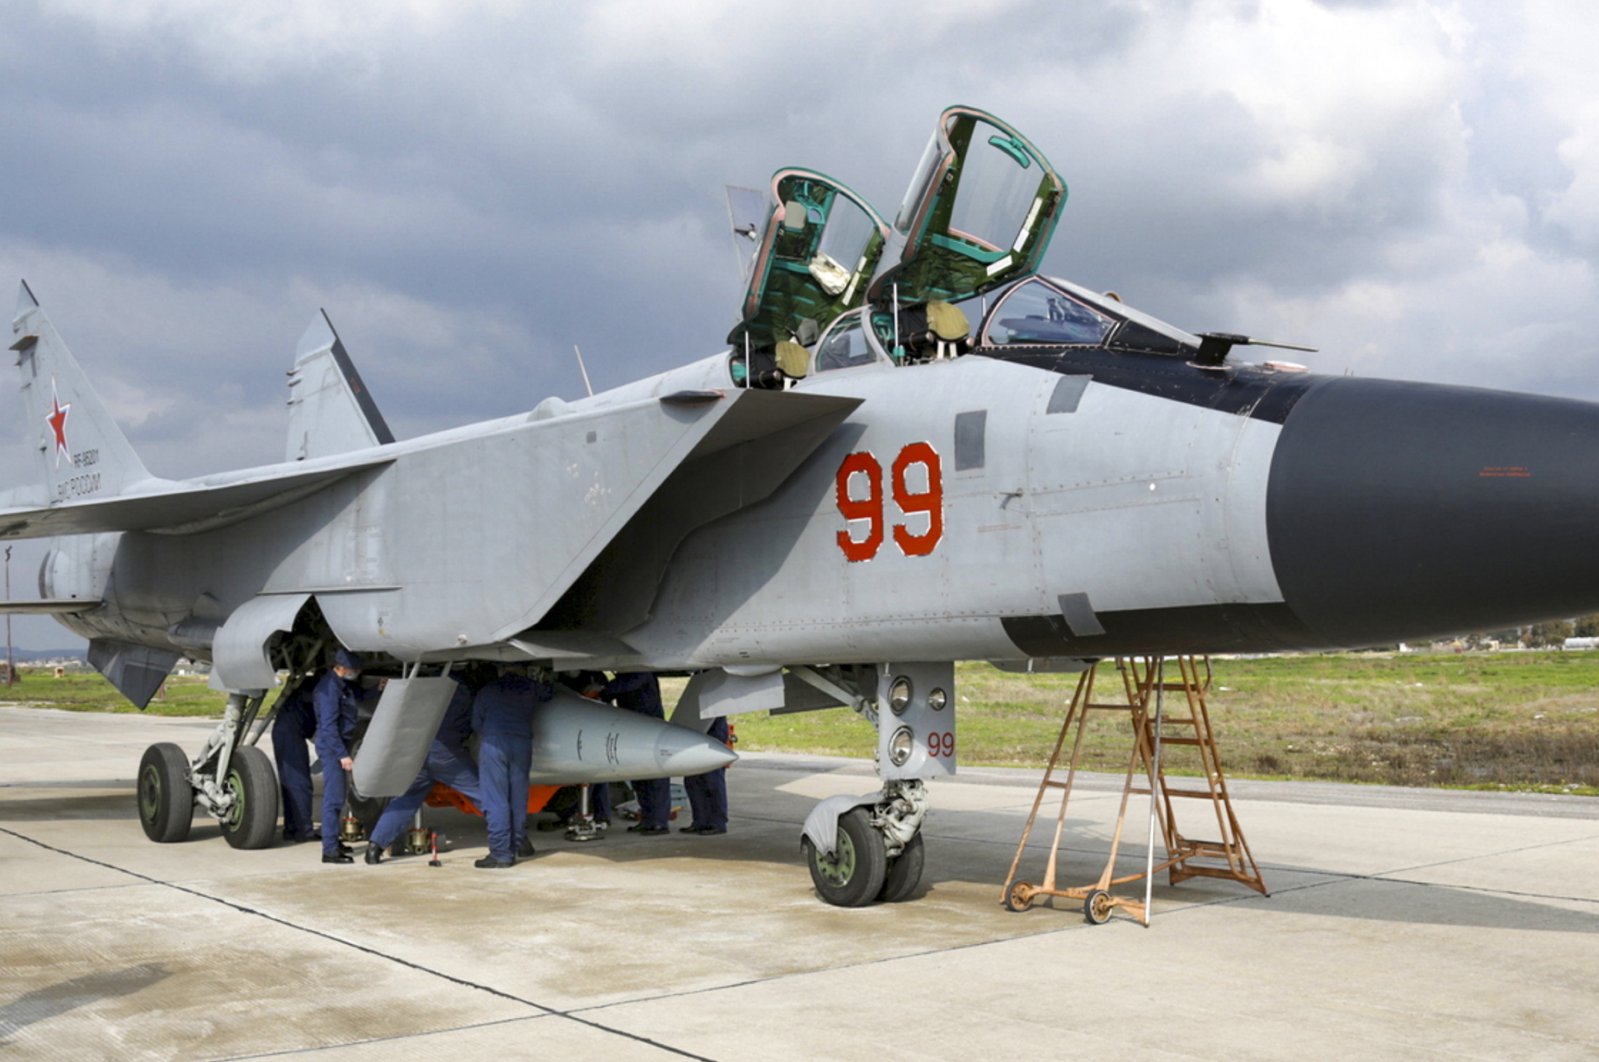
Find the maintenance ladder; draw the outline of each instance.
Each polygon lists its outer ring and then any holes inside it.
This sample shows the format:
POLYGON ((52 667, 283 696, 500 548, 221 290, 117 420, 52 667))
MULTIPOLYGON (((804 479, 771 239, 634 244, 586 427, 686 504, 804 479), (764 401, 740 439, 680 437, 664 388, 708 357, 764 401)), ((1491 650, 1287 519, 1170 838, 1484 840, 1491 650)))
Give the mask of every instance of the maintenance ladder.
POLYGON ((1091 923, 1101 924, 1120 906, 1148 926, 1154 873, 1167 869, 1172 885, 1196 876, 1236 880, 1264 894, 1268 893, 1232 808, 1205 699, 1213 679, 1208 658, 1178 656, 1179 682, 1166 682, 1166 658, 1116 658, 1115 663, 1122 685, 1123 700, 1095 701, 1092 696, 1100 663, 1092 664, 1080 677, 1001 894, 1007 909, 1023 911, 1040 896, 1082 900, 1085 915, 1091 923), (1127 713, 1133 739, 1109 854, 1098 879, 1093 884, 1062 888, 1057 883, 1059 852, 1068 803, 1082 753, 1084 735, 1090 712, 1127 713), (1036 887, 1016 877, 1047 790, 1060 790, 1061 799, 1043 882, 1036 887), (1135 795, 1151 796, 1150 833, 1144 870, 1114 877, 1130 799, 1135 795), (1208 800, 1212 806, 1220 840, 1190 840, 1178 828, 1174 800, 1208 800), (1176 751, 1203 786, 1172 786, 1167 775, 1167 755, 1176 751), (1143 901, 1109 893, 1112 887, 1140 880, 1146 883, 1143 901), (1182 692, 1187 714, 1166 716, 1165 694, 1182 692), (1068 736, 1072 737, 1064 781, 1056 779, 1068 736), (1165 848, 1165 859, 1157 864, 1154 857, 1157 826, 1165 848), (1168 725, 1184 728, 1180 736, 1166 736, 1168 725))

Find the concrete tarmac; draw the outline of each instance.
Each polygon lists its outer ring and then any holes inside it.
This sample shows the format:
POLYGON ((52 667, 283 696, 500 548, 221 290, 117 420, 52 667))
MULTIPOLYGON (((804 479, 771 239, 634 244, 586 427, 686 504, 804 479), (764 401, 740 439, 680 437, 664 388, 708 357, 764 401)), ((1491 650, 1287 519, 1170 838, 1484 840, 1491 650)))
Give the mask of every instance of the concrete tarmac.
MULTIPOLYGON (((725 837, 641 837, 616 830, 591 845, 534 832, 539 854, 506 872, 473 869, 485 846, 481 819, 430 809, 430 822, 453 842, 438 869, 419 856, 374 866, 323 866, 314 845, 236 852, 198 815, 190 842, 165 847, 146 841, 135 817, 133 778, 144 747, 161 740, 198 750, 209 722, 0 707, 0 1054, 10 1058, 245 1058, 314 1052, 328 1057, 842 1059, 1088 1056, 1175 1058, 1596 1058, 1599 1046, 1599 800, 1263 783, 1235 785, 1235 808, 1273 895, 1221 881, 1158 882, 1149 929, 1121 915, 1089 927, 1074 904, 1006 912, 999 893, 1036 790, 1038 772, 975 769, 932 784, 923 887, 911 902, 842 911, 816 900, 798 846, 799 825, 817 798, 875 789, 867 763, 751 754, 729 772, 734 827, 725 837)), ((1117 809, 1116 786, 1096 776, 1071 798, 1062 879, 1078 885, 1098 876, 1117 809)), ((1138 799, 1124 872, 1143 862, 1147 812, 1138 799)), ((1022 876, 1039 881, 1049 829, 1037 830, 1022 876)))

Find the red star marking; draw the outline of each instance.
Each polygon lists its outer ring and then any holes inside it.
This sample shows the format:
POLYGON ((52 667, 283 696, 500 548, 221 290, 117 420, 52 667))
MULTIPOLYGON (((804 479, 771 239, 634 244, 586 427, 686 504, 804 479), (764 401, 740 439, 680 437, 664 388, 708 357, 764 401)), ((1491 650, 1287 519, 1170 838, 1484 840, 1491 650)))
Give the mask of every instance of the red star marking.
POLYGON ((52 391, 53 411, 44 417, 54 433, 57 460, 55 464, 59 467, 62 455, 69 453, 65 428, 71 404, 62 405, 59 400, 54 379, 52 379, 52 391))

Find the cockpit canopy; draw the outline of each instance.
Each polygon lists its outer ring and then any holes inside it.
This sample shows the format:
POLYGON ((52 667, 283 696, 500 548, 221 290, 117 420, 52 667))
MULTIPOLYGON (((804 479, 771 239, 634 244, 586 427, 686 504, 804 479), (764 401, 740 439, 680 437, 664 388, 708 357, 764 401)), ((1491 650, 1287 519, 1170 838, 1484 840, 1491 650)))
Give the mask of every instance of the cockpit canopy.
POLYGON ((879 262, 890 228, 865 201, 839 182, 813 171, 789 168, 775 173, 771 183, 771 202, 741 308, 742 318, 727 337, 737 350, 770 351, 794 337, 807 344, 833 319, 864 301, 866 284, 879 262))
POLYGON ((1035 271, 1050 243, 1067 192, 1063 180, 1033 144, 1003 121, 978 109, 956 106, 944 111, 898 211, 888 250, 867 294, 870 302, 882 306, 895 299, 901 305, 966 301, 1035 271))

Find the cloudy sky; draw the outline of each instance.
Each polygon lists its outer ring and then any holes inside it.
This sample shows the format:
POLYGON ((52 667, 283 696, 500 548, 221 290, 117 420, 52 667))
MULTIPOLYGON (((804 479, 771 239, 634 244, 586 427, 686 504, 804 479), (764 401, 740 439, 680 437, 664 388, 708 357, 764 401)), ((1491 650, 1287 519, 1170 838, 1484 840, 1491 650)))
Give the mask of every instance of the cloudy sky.
MULTIPOLYGON (((739 280, 722 197, 724 184, 757 186, 784 164, 831 172, 891 214, 940 109, 957 102, 989 109, 1026 132, 1066 177, 1071 195, 1045 270, 1103 289, 1187 329, 1234 331, 1315 345, 1312 368, 1599 398, 1599 25, 1580 0, 1146 0, 1089 4, 955 0, 886 5, 816 0, 797 8, 718 2, 533 5, 494 0, 295 0, 234 5, 204 0, 11 0, 0 20, 0 284, 26 278, 154 473, 177 477, 280 459, 285 375, 298 336, 325 306, 398 435, 415 435, 583 393, 570 348, 579 343, 597 387, 612 386, 714 351, 735 320, 739 280)), ((0 487, 28 479, 29 458, 19 429, 0 441, 0 487)), ((18 623, 18 644, 69 644, 59 627, 18 623)), ((36 547, 18 546, 13 585, 31 591, 36 547)), ((14 388, 6 385, 0 418, 17 423, 14 388)))

